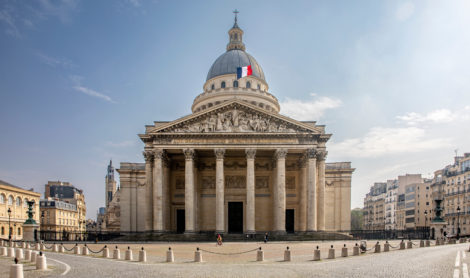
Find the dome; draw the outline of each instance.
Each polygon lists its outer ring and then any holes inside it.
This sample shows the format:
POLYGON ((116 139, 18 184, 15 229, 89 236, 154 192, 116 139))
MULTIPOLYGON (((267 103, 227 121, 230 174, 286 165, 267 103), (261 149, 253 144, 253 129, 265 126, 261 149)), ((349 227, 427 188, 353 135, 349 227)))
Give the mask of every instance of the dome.
POLYGON ((211 67, 208 73, 206 81, 211 79, 215 77, 227 74, 237 74, 237 67, 243 67, 251 65, 252 71, 252 75, 264 81, 265 81, 264 73, 261 67, 255 59, 250 55, 244 51, 238 49, 234 49, 226 52, 217 58, 211 67))

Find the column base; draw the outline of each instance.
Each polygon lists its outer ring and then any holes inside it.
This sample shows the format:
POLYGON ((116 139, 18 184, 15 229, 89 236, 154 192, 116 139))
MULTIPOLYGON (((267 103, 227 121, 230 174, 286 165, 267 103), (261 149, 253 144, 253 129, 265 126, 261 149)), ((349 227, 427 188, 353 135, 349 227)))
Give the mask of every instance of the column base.
POLYGON ((317 232, 317 230, 308 230, 304 233, 309 234, 313 234, 317 232))
POLYGON ((222 234, 220 235, 226 234, 226 231, 222 230, 217 230, 213 233, 216 234, 217 235, 218 234, 222 234))
POLYGON ((248 230, 244 232, 246 233, 244 234, 251 234, 249 235, 253 234, 256 234, 256 231, 254 230, 248 230))
POLYGON ((284 230, 280 230, 282 231, 272 231, 271 234, 274 235, 285 235, 288 233, 284 230))
POLYGON ((191 230, 187 230, 183 233, 186 234, 196 234, 196 231, 191 230))

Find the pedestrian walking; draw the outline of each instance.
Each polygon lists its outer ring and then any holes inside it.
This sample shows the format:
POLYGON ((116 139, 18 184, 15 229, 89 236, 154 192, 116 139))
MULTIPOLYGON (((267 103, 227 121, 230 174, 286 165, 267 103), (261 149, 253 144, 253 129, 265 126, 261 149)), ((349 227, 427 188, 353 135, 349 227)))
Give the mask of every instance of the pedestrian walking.
POLYGON ((264 238, 264 243, 267 243, 268 241, 268 234, 266 231, 264 238))

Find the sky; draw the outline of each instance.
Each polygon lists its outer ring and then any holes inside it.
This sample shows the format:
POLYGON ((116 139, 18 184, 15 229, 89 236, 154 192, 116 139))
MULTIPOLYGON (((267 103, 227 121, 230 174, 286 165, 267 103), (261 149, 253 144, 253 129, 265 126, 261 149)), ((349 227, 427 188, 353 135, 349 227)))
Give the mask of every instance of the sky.
POLYGON ((233 9, 240 10, 238 24, 245 31, 244 40, 247 50, 263 68, 270 90, 280 101, 281 113, 298 120, 313 120, 325 125, 327 133, 334 134, 328 143, 328 162, 351 161, 355 170, 352 181, 351 207, 362 207, 364 196, 374 182, 382 182, 407 173, 421 173, 425 177, 453 162, 453 157, 470 151, 470 31, 470 1, 444 1, 183 1, 110 0, 106 1, 54 0, 24 1, 2 0, 0 7, 0 179, 42 193, 48 180, 67 180, 85 192, 88 218, 95 218, 97 209, 104 205, 104 179, 109 159, 116 167, 121 162, 143 162, 143 145, 137 135, 144 132, 144 126, 157 121, 170 121, 189 114, 193 99, 201 92, 208 70, 217 57, 223 53, 228 40, 227 32, 233 24, 233 9))

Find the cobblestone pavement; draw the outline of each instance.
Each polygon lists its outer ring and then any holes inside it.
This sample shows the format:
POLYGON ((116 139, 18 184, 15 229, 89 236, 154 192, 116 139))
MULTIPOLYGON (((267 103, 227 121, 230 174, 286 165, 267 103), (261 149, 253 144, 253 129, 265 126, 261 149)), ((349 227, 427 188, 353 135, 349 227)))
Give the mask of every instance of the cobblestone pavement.
MULTIPOLYGON (((176 263, 170 264, 164 262, 164 257, 168 244, 147 244, 143 245, 148 252, 148 263, 129 262, 121 260, 104 259, 88 256, 46 252, 47 259, 51 264, 51 270, 44 272, 30 271, 25 273, 25 277, 258 277, 408 277, 468 277, 468 268, 466 264, 470 264, 470 258, 467 254, 468 244, 460 244, 420 248, 413 245, 413 249, 399 250, 386 253, 374 254, 370 252, 364 255, 332 260, 325 259, 330 242, 320 243, 323 259, 319 262, 312 262, 314 242, 280 242, 267 244, 245 243, 228 243, 221 247, 208 243, 175 243, 171 244, 175 254, 176 263), (235 251, 249 250, 259 245, 265 250, 265 262, 256 262, 256 252, 235 256, 213 255, 203 252, 204 263, 193 263, 195 247, 227 253, 235 251), (288 244, 292 252, 293 262, 282 262, 284 249, 288 244), (63 276, 59 275, 67 271, 67 264, 71 269, 63 276), (457 267, 457 257, 459 262, 457 267)), ((6 269, 11 260, 0 256, 0 268, 6 269)), ((343 243, 337 242, 333 245, 337 248, 336 257, 340 256, 339 250, 343 243)), ((138 248, 143 244, 136 244, 132 247, 136 260, 138 248)), ((120 245, 122 259, 127 245, 120 245)), ((91 250, 98 250, 100 245, 90 245, 91 250)), ((0 270, 0 277, 8 277, 6 272, 0 270)), ((347 242, 348 247, 352 247, 355 242, 347 242)), ((398 242, 393 242, 391 246, 396 246, 398 242)), ((369 248, 374 244, 369 243, 369 248)))

